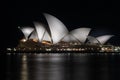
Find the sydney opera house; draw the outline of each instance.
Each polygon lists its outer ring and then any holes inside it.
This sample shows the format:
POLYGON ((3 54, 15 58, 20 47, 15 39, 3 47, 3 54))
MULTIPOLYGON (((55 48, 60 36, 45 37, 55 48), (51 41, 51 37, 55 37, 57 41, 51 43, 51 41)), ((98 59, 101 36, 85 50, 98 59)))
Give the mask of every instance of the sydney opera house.
MULTIPOLYGON (((52 51, 56 52, 65 51, 71 51, 86 52, 109 51, 113 51, 113 46, 111 45, 105 45, 106 43, 113 35, 102 35, 98 37, 90 36, 89 34, 91 30, 91 28, 87 28, 83 27, 75 29, 71 31, 68 31, 67 27, 57 18, 49 14, 45 13, 46 14, 43 14, 47 22, 47 24, 45 25, 41 23, 37 22, 34 22, 34 27, 17 27, 20 29, 24 36, 23 39, 21 39, 17 47, 12 50, 17 51, 43 51, 47 52, 52 51)), ((8 50, 10 50, 9 48, 8 50)))

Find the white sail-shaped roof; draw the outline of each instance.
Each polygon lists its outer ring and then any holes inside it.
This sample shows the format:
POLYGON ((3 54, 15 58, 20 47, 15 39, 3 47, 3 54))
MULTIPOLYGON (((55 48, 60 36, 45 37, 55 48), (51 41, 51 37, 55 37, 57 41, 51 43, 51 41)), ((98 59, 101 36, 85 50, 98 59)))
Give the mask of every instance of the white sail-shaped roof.
POLYGON ((88 36, 87 38, 89 43, 92 44, 101 44, 96 38, 92 36, 88 36))
POLYGON ((78 39, 81 43, 84 43, 85 42, 88 35, 91 29, 89 28, 77 28, 79 29, 75 29, 70 32, 71 34, 72 35, 78 39))
POLYGON ((112 36, 113 38, 113 35, 105 35, 101 36, 95 38, 102 44, 105 44, 112 36))
POLYGON ((30 39, 38 39, 38 36, 35 29, 31 34, 29 38, 30 39))
POLYGON ((32 32, 34 29, 35 28, 27 27, 22 28, 19 27, 17 28, 21 28, 20 29, 23 33, 25 37, 26 41, 27 40, 29 36, 32 32))
POLYGON ((77 41, 75 42, 79 41, 73 36, 69 34, 63 38, 62 41, 68 42, 77 41))
POLYGON ((38 37, 40 43, 42 41, 45 30, 46 30, 44 26, 40 23, 34 22, 34 23, 38 37))
POLYGON ((49 34, 46 30, 45 32, 42 40, 50 41, 51 43, 51 39, 49 34))
POLYGON ((47 21, 49 26, 52 39, 53 43, 54 44, 59 42, 64 36, 68 34, 68 31, 66 27, 60 20, 53 16, 49 14, 47 14, 45 13, 44 15, 47 21))

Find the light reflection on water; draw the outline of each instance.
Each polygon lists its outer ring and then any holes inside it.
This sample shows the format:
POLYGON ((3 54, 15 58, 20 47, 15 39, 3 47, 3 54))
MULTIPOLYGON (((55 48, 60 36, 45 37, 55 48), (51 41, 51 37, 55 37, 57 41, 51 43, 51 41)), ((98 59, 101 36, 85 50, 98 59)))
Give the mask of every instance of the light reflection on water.
POLYGON ((59 56, 51 55, 47 56, 49 55, 42 55, 38 54, 36 55, 28 56, 29 60, 28 61, 29 65, 28 63, 29 67, 28 67, 30 71, 31 69, 30 75, 32 75, 32 77, 30 76, 28 76, 34 79, 32 80, 64 80, 64 77, 62 76, 66 75, 64 73, 64 60, 65 62, 64 58, 65 60, 64 56, 59 56))
POLYGON ((31 54, 23 53, 25 54, 16 53, 14 54, 8 54, 4 56, 4 58, 2 58, 3 56, 0 55, 0 57, 2 60, 0 61, 2 64, 4 59, 7 61, 4 64, 6 65, 6 69, 5 71, 7 78, 6 76, 6 80, 115 80, 115 78, 119 78, 120 70, 120 64, 119 66, 120 56, 118 55, 108 55, 104 54, 100 55, 88 54, 70 53, 72 54, 66 53, 64 54, 60 53, 56 53, 46 54, 48 53, 42 54, 43 53, 37 54, 31 54))

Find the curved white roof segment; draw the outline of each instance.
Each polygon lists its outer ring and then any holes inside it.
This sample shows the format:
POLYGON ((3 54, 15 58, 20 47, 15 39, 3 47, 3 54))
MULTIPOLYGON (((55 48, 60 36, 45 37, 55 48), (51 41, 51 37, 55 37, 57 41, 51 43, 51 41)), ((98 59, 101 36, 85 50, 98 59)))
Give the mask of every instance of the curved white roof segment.
POLYGON ((105 44, 110 38, 114 36, 115 35, 105 35, 101 36, 95 38, 102 44, 105 44))
POLYGON ((69 42, 74 41, 78 41, 75 37, 69 34, 65 36, 62 40, 62 41, 69 42))
POLYGON ((101 44, 105 44, 113 35, 102 35, 104 36, 95 37, 97 38, 90 36, 88 36, 88 39, 91 44, 97 43, 101 44))
POLYGON ((29 38, 30 39, 38 39, 38 36, 35 29, 31 34, 29 38))
POLYGON ((43 42, 42 41, 44 35, 44 32, 47 30, 45 28, 41 23, 35 22, 34 23, 36 30, 38 36, 39 42, 43 42))
POLYGON ((78 39, 81 43, 84 43, 85 42, 88 35, 91 29, 92 28, 77 28, 79 29, 75 29, 70 32, 71 34, 72 35, 78 39))
POLYGON ((60 20, 53 16, 49 14, 47 14, 45 13, 44 15, 47 21, 49 26, 52 39, 53 43, 54 44, 59 42, 64 36, 68 34, 68 31, 66 27, 60 20))
POLYGON ((23 28, 17 27, 20 28, 21 32, 22 31, 26 40, 28 39, 29 35, 33 32, 34 28, 29 27, 25 27, 23 28))
POLYGON ((97 44, 95 43, 101 44, 96 38, 92 36, 88 36, 87 39, 90 41, 87 41, 91 43, 89 44, 97 44))
POLYGON ((51 43, 51 38, 48 32, 46 30, 43 36, 43 39, 42 40, 50 41, 51 43))

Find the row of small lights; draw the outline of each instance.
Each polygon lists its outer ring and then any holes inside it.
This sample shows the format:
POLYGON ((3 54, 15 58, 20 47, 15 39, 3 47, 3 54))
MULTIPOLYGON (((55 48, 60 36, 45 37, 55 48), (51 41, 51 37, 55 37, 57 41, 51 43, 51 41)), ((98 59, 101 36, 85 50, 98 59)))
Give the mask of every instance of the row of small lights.
POLYGON ((116 51, 114 52, 120 51, 120 47, 116 47, 112 48, 103 47, 102 46, 101 51, 116 51))
MULTIPOLYGON (((94 50, 94 48, 65 48, 67 49, 63 48, 58 48, 55 50, 60 51, 81 51, 90 50, 94 50)), ((22 49, 20 48, 17 49, 17 48, 10 49, 12 48, 7 48, 8 51, 12 51, 13 50, 14 51, 21 50, 25 51, 23 50, 29 50, 25 48, 22 49)), ((46 48, 45 50, 47 51, 51 51, 53 49, 51 48, 46 48)), ((30 51, 31 50, 38 50, 38 48, 29 48, 30 51)), ((39 50, 43 50, 42 48, 39 48, 39 50)), ((99 48, 96 49, 99 50, 99 48)))

